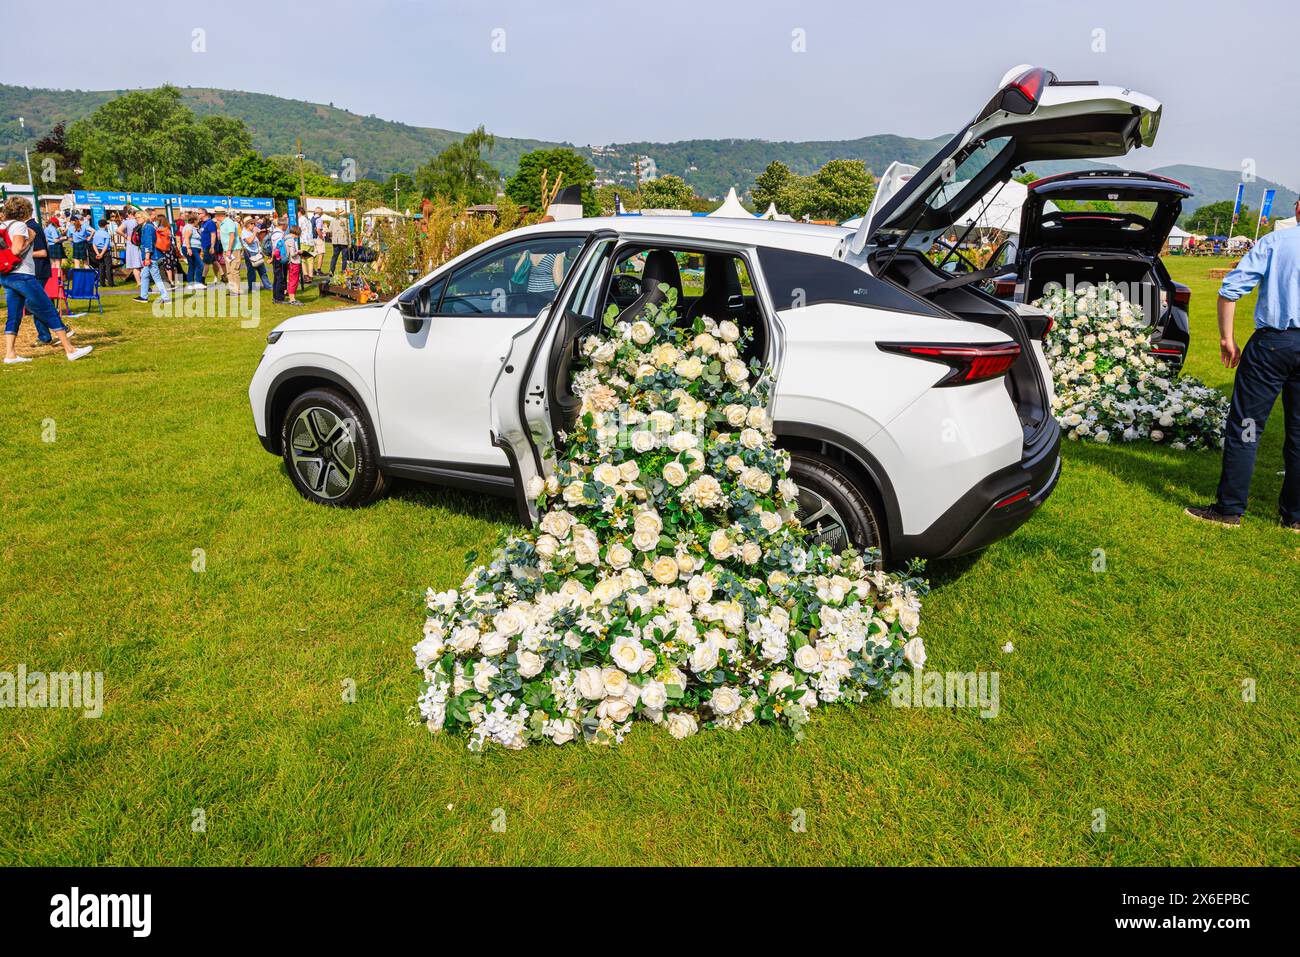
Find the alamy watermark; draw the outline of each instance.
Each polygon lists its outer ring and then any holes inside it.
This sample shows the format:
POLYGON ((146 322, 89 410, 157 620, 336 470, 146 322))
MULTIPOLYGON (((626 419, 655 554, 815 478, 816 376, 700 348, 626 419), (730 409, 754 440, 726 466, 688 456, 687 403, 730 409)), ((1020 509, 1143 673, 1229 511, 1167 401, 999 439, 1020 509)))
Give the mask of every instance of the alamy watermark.
POLYGON ((1000 672, 950 672, 928 671, 918 668, 913 671, 899 671, 891 677, 890 703, 895 707, 958 708, 978 709, 981 718, 994 719, 999 712, 1000 672))
POLYGON ((79 709, 86 718, 99 718, 103 712, 103 672, 56 672, 28 671, 25 664, 19 664, 16 672, 0 671, 0 709, 54 708, 79 709))

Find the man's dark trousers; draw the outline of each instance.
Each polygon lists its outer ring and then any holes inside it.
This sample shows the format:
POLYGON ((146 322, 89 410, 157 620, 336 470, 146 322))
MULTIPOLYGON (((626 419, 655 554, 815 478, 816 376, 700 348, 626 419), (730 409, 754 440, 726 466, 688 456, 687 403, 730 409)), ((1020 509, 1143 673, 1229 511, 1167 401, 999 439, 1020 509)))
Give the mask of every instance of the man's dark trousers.
POLYGON ((278 303, 286 301, 287 289, 287 272, 285 263, 281 260, 277 259, 273 261, 273 301, 278 303))
POLYGON ((1214 510, 1227 515, 1240 515, 1245 512, 1258 446, 1267 420, 1280 392, 1282 397, 1286 433, 1283 448, 1285 475, 1279 505, 1282 521, 1288 524, 1300 522, 1300 327, 1283 330, 1262 327, 1253 334, 1243 350, 1237 371, 1225 434, 1223 466, 1214 510))

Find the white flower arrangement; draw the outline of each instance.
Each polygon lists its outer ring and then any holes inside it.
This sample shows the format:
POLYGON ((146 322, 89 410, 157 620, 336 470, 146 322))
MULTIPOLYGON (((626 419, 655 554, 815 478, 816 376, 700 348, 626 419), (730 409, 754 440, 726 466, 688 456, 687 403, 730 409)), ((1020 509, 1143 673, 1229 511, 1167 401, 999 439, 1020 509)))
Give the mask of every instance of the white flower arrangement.
POLYGON ((1034 303, 1052 316, 1055 322, 1044 344, 1056 391, 1053 411, 1068 438, 1103 443, 1148 440, 1178 449, 1221 448, 1229 402, 1221 392, 1188 375, 1172 380, 1168 365, 1151 353, 1148 328, 1117 285, 1106 281, 1079 293, 1057 287, 1034 303))
POLYGON ((795 516, 799 489, 788 477, 789 455, 776 447, 766 408, 771 382, 757 361, 740 358, 751 336, 731 322, 697 318, 690 329, 676 326, 674 293, 666 304, 633 324, 606 317, 604 331, 581 344, 588 366, 573 377, 582 405, 574 431, 563 438, 554 474, 526 490, 544 513, 537 529, 509 534, 490 562, 473 569, 458 590, 428 593, 428 616, 413 654, 425 681, 418 708, 430 732, 465 732, 474 751, 493 743, 515 750, 540 741, 619 743, 637 718, 656 723, 680 740, 704 728, 740 729, 753 722, 782 724, 798 732, 816 706, 885 692, 895 671, 925 662, 924 645, 917 633, 924 582, 908 574, 876 571, 874 556, 810 545, 795 516), (626 428, 615 428, 614 409, 626 428))

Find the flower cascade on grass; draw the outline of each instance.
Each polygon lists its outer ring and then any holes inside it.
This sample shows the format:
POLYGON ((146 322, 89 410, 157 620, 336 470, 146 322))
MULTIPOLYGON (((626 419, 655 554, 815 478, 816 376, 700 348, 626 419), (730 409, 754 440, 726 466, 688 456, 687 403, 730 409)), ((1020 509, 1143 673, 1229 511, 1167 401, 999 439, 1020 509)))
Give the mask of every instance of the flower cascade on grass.
POLYGON ((675 293, 669 289, 666 303, 633 322, 617 321, 612 307, 599 332, 580 343, 585 366, 572 378, 581 406, 573 433, 561 436, 553 474, 527 490, 543 516, 535 529, 507 534, 490 562, 473 568, 459 589, 430 594, 423 638, 413 649, 424 683, 418 710, 430 731, 465 732, 474 751, 493 743, 517 750, 537 741, 619 743, 637 718, 659 725, 679 739, 705 728, 740 729, 753 722, 784 724, 797 733, 815 707, 887 691, 893 673, 926 660, 918 630, 923 581, 909 573, 876 571, 875 557, 813 544, 796 518, 798 488, 788 476, 789 454, 777 449, 766 410, 771 384, 758 362, 741 358, 750 337, 732 322, 698 318, 689 329, 675 323, 675 293))
POLYGON ((1056 320, 1045 344, 1055 386, 1054 412, 1069 439, 1106 442, 1146 439, 1178 449, 1220 448, 1229 402, 1219 391, 1190 376, 1172 377, 1168 365, 1151 352, 1149 326, 1114 282, 1105 282, 1078 293, 1057 287, 1035 302, 1056 320))

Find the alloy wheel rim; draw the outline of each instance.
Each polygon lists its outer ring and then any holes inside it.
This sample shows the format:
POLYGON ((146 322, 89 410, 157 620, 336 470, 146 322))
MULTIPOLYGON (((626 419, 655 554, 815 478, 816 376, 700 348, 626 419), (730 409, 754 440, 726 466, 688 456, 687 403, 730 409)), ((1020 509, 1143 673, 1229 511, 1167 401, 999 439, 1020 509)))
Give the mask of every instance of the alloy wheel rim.
POLYGON ((309 407, 298 414, 290 427, 289 444, 293 468, 304 485, 320 498, 331 500, 340 498, 351 489, 355 481, 357 469, 357 454, 353 431, 348 422, 329 409, 322 407, 309 407))
POLYGON ((851 544, 848 534, 847 525, 829 499, 810 489, 801 487, 799 493, 797 516, 814 543, 820 545, 824 544, 838 550, 851 544))

